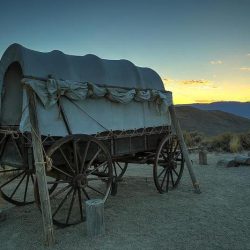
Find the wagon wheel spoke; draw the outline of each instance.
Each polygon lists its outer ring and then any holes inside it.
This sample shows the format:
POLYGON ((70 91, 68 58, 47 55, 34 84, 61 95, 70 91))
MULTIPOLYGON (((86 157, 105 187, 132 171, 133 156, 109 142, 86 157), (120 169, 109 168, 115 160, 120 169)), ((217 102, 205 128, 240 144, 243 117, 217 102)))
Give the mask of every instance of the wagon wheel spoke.
POLYGON ((87 185, 87 187, 100 194, 104 196, 105 196, 105 194, 93 187, 89 185, 87 185))
POLYGON ((74 189, 74 190, 71 201, 69 209, 67 216, 66 223, 67 225, 69 222, 70 217, 72 210, 73 204, 75 199, 76 189, 74 189))
POLYGON ((117 162, 116 163, 121 170, 123 170, 123 169, 120 164, 121 163, 117 162))
MULTIPOLYGON (((12 178, 5 180, 5 181, 0 187, 2 196, 5 200, 18 206, 22 206, 33 203, 34 202, 34 198, 32 194, 33 186, 33 182, 30 181, 31 177, 33 178, 33 172, 27 168, 16 174, 12 178)), ((20 171, 20 169, 16 169, 9 169, 13 171, 6 170, 10 173, 14 173, 18 170, 20 171)))
POLYGON ((106 162, 105 162, 101 164, 89 172, 85 174, 87 174, 87 176, 92 174, 92 173, 96 172, 96 170, 100 169, 102 167, 106 164, 108 163, 106 162))
POLYGON ((160 177, 164 172, 165 170, 166 172, 166 168, 163 168, 163 169, 157 177, 157 178, 161 178, 160 177))
POLYGON ((55 181, 48 181, 47 184, 60 184, 69 183, 69 181, 63 180, 57 180, 55 181))
POLYGON ((12 178, 0 186, 0 188, 2 188, 14 180, 22 175, 25 171, 22 171, 22 172, 12 178))
POLYGON ((168 160, 168 159, 164 154, 162 151, 161 154, 165 161, 166 163, 168 160))
POLYGON ((91 199, 86 190, 84 189, 86 188, 82 188, 83 191, 85 196, 86 196, 87 200, 90 200, 91 199))
POLYGON ((91 181, 105 180, 109 179, 107 178, 109 177, 100 177, 96 178, 88 178, 88 182, 91 181))
POLYGON ((34 178, 32 174, 31 173, 31 179, 34 186, 34 178))
POLYGON ((173 150, 173 154, 175 154, 178 147, 179 146, 179 142, 177 141, 175 146, 173 150))
POLYGON ((79 173, 78 158, 77 141, 75 140, 73 140, 73 149, 74 159, 74 163, 76 171, 76 173, 79 173))
POLYGON ((165 173, 161 184, 161 188, 162 188, 165 181, 166 177, 168 173, 168 169, 167 168, 163 170, 165 170, 165 173))
POLYGON ((179 176, 179 175, 176 171, 175 169, 172 169, 174 173, 175 173, 178 178, 179 176))
POLYGON ((73 168, 67 158, 64 152, 63 153, 63 149, 59 148, 59 152, 60 152, 64 160, 69 168, 74 175, 75 172, 73 168))
POLYGON ((87 154, 90 146, 91 141, 88 141, 86 146, 82 160, 82 163, 80 169, 80 173, 83 173, 84 166, 86 159, 87 154))
POLYGON ((13 169, 1 170, 0 169, 0 174, 3 174, 9 172, 20 171, 20 169, 15 169, 17 168, 13 169))
POLYGON ((30 179, 30 175, 28 175, 26 181, 26 183, 24 195, 24 202, 26 202, 26 198, 27 194, 28 184, 30 179))
MULTIPOLYGON (((101 151, 101 149, 98 149, 98 150, 90 161, 87 166, 87 168, 89 168, 97 157, 101 151)), ((98 169, 100 167, 99 165, 98 169)))
POLYGON ((52 168, 65 175, 68 177, 72 178, 74 176, 71 175, 59 168, 54 166, 53 164, 52 167, 52 168))
POLYGON ((55 211, 53 212, 52 217, 56 217, 55 216, 59 211, 65 202, 68 198, 68 197, 73 190, 73 188, 71 188, 59 204, 55 211))
POLYGON ((127 169, 128 163, 124 163, 116 161, 116 162, 113 163, 114 172, 116 177, 116 181, 121 181, 123 176, 125 173, 127 169), (121 165, 122 164, 124 165, 121 165))
POLYGON ((12 198, 20 186, 24 179, 26 175, 26 173, 24 173, 23 177, 21 179, 14 190, 13 191, 11 195, 10 194, 10 198, 12 198))
POLYGON ((78 200, 79 204, 80 216, 82 222, 84 219, 83 212, 82 199, 81 190, 78 186, 77 190, 78 192, 78 200))
POLYGON ((67 190, 72 186, 70 184, 65 187, 61 189, 55 193, 54 193, 49 197, 52 198, 53 198, 61 194, 67 190))

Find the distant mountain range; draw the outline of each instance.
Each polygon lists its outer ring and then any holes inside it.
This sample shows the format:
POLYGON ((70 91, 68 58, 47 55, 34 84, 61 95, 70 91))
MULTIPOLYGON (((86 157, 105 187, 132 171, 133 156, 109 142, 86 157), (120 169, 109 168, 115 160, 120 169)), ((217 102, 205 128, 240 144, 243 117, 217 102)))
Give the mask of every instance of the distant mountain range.
MULTIPOLYGON (((207 104, 197 103, 191 104, 177 105, 180 106, 189 106, 203 110, 218 110, 234 114, 240 116, 250 119, 250 102, 236 102, 230 101, 228 102, 215 102, 207 104)), ((249 95, 250 97, 250 92, 249 95)))
POLYGON ((245 118, 236 115, 218 110, 203 110, 195 108, 191 106, 187 105, 188 106, 176 106, 176 113, 181 125, 182 130, 187 131, 198 131, 210 136, 221 134, 227 132, 233 132, 237 133, 250 131, 250 119, 245 118))

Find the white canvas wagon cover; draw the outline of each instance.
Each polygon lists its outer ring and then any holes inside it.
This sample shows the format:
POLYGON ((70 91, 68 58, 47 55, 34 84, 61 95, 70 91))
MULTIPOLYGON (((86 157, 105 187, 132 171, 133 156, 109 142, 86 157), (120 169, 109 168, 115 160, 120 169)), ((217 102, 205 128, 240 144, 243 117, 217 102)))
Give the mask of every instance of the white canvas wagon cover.
POLYGON ((38 96, 37 109, 37 114, 40 130, 43 135, 65 136, 68 132, 59 110, 60 107, 65 114, 72 133, 93 134, 106 131, 117 130, 127 130, 170 125, 170 117, 166 107, 172 104, 172 94, 164 89, 163 82, 157 73, 151 69, 139 67, 126 60, 112 60, 102 59, 94 55, 77 56, 67 55, 59 51, 44 53, 31 50, 17 44, 13 44, 6 50, 1 59, 0 64, 1 117, 1 125, 18 125, 21 132, 30 131, 27 94, 24 86, 30 86, 38 96), (60 98, 60 105, 57 104, 60 98))

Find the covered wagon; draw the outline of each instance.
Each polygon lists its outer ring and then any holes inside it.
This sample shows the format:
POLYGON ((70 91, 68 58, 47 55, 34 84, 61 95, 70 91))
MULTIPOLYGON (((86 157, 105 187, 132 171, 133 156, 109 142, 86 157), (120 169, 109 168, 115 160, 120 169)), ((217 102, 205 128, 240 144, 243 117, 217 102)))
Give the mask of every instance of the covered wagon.
POLYGON ((94 55, 76 56, 66 55, 59 51, 43 53, 27 49, 20 45, 14 44, 7 49, 2 57, 0 65, 0 89, 1 93, 0 124, 0 152, 1 174, 9 174, 0 185, 1 193, 4 199, 17 205, 25 205, 34 201, 33 191, 38 205, 42 206, 41 202, 50 202, 51 212, 54 223, 60 226, 66 226, 78 223, 85 220, 83 201, 88 199, 99 198, 106 200, 111 191, 114 195, 118 184, 130 163, 153 165, 153 175, 156 188, 161 194, 177 186, 181 178, 184 166, 183 148, 182 144, 173 131, 169 107, 172 107, 172 93, 165 90, 162 80, 156 72, 148 68, 138 67, 126 60, 110 60, 102 59, 94 55), (46 190, 41 186, 44 182, 42 173, 46 174, 46 190), (46 197, 46 191, 50 196, 50 201, 45 201, 40 196, 46 197))

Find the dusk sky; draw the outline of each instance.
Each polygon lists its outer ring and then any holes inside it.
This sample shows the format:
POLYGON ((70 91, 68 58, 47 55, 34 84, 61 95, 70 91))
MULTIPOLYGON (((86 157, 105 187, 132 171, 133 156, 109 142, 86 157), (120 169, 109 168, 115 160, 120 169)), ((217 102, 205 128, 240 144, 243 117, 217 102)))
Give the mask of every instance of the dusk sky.
POLYGON ((93 0, 70 1, 56 0, 50 1, 22 0, 0 1, 0 57, 10 44, 19 43, 31 49, 42 51, 60 50, 69 54, 83 55, 91 53, 103 58, 112 59, 127 59, 139 66, 149 67, 157 71, 164 81, 166 89, 173 91, 174 103, 210 102, 217 101, 250 101, 250 0, 151 0, 129 0, 125 1, 93 0))

